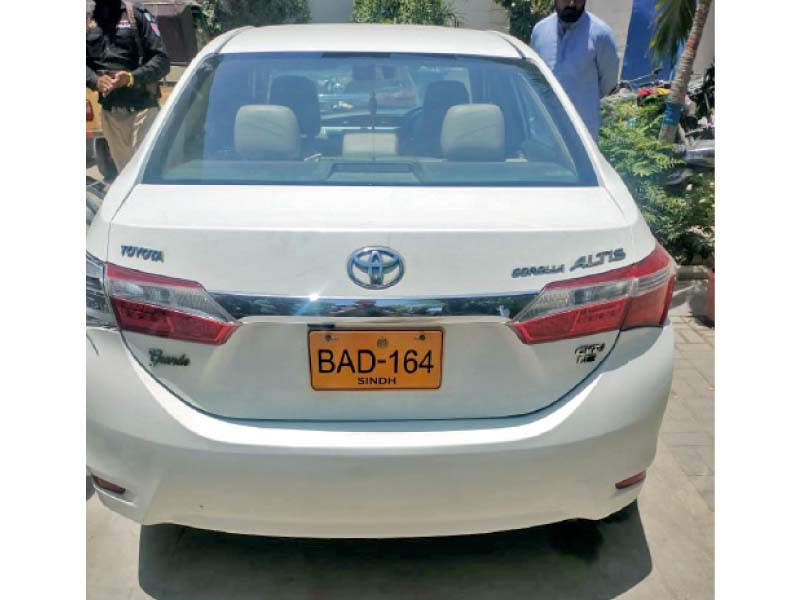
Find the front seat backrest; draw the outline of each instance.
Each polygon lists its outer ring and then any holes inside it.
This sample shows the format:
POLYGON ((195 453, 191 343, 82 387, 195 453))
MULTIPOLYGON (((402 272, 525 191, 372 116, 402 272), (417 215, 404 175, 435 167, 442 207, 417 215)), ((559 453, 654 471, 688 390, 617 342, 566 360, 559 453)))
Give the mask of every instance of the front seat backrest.
POLYGON ((234 145, 237 153, 245 159, 254 160, 298 160, 300 156, 301 142, 298 123, 293 111, 285 106, 267 105, 245 105, 240 108, 236 115, 234 129, 234 145))
POLYGON ((427 86, 422 109, 421 128, 417 133, 423 155, 441 156, 441 149, 439 144, 442 127, 446 113, 452 106, 469 103, 469 95, 466 87, 463 83, 456 81, 436 81, 427 86))
POLYGON ((275 78, 272 84, 270 94, 270 104, 289 107, 295 113, 299 126, 301 134, 309 138, 314 138, 320 133, 321 119, 319 99, 316 85, 312 80, 301 76, 285 75, 275 78))
POLYGON ((496 162, 505 160, 505 124, 503 115, 499 107, 493 104, 465 104, 452 107, 447 111, 442 128, 441 141, 443 156, 446 160, 463 161, 496 162))

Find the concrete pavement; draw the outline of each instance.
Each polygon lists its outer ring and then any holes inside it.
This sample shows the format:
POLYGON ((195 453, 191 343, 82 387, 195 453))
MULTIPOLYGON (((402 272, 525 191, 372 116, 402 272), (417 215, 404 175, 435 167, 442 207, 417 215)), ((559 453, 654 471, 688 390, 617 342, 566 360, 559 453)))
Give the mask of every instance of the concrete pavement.
POLYGON ((600 523, 579 521, 498 534, 413 540, 345 541, 287 539, 230 535, 169 525, 141 527, 103 508, 87 484, 87 597, 91 599, 155 598, 159 600, 248 599, 438 599, 495 600, 529 598, 582 600, 616 598, 658 600, 713 599, 714 586, 714 332, 693 317, 693 289, 695 282, 678 290, 671 315, 678 336, 673 390, 662 428, 657 456, 638 503, 619 519, 600 523))

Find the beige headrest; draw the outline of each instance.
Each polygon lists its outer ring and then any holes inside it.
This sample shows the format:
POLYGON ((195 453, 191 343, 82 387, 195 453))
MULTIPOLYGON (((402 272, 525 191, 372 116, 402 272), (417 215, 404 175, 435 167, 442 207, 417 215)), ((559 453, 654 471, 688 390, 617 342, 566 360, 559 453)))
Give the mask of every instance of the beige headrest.
POLYGON ((503 161, 505 157, 505 127, 503 114, 498 106, 493 104, 464 104, 451 107, 445 116, 441 136, 442 155, 445 159, 459 161, 503 161))
POLYGON ((238 109, 235 121, 234 134, 235 151, 244 158, 258 160, 297 160, 300 156, 301 141, 298 123, 293 111, 285 106, 271 105, 245 105, 238 109))

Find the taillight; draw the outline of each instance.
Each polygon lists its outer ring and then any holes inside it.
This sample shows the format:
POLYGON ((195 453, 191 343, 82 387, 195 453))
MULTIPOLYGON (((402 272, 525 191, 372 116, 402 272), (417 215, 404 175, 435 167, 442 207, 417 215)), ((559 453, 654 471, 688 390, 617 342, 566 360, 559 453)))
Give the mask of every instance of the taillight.
POLYGON ((660 328, 666 320, 675 280, 676 270, 674 261, 664 248, 657 243, 655 250, 644 260, 633 265, 593 276, 548 284, 538 296, 528 306, 524 308, 510 325, 523 343, 532 344, 584 336, 603 332, 651 326, 660 328))
POLYGON ((86 257, 86 326, 101 327, 115 327, 116 323, 105 293, 104 282, 104 263, 87 252, 86 257))
POLYGON ((118 325, 122 330, 192 342, 216 345, 225 343, 238 326, 237 322, 213 300, 199 283, 151 274, 125 268, 110 263, 105 266, 105 288, 118 325))
POLYGON ((94 120, 94 114, 92 106, 89 100, 86 100, 86 121, 89 122, 94 120))

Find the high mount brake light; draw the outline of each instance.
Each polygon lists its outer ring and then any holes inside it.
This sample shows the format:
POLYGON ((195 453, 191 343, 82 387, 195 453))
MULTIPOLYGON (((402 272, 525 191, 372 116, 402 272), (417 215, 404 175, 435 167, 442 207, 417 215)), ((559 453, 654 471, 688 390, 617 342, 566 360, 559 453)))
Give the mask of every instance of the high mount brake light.
POLYGON ((180 340, 213 345, 220 345, 226 342, 238 326, 237 322, 213 300, 199 283, 132 270, 108 263, 105 270, 105 283, 108 296, 119 326, 122 330, 180 340))
POLYGON ((593 276, 548 284, 538 296, 528 306, 524 308, 510 325, 523 343, 530 344, 549 342, 617 330, 626 330, 638 327, 662 327, 666 319, 676 276, 675 262, 664 248, 657 244, 655 249, 647 258, 633 265, 593 276))

